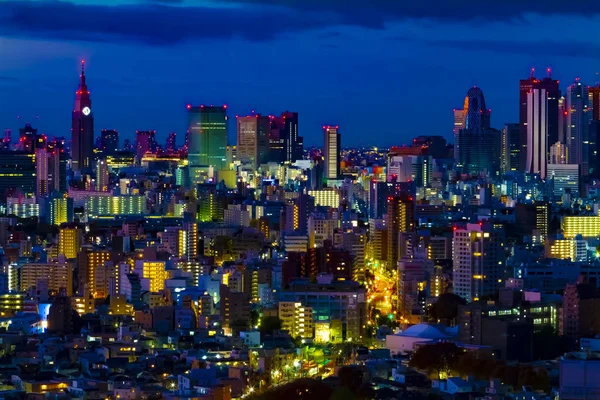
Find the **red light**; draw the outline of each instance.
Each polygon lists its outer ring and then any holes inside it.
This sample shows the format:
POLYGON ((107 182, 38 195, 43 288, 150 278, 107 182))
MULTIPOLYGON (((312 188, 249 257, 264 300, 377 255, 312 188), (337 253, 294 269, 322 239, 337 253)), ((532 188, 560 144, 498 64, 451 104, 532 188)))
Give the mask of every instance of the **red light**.
POLYGON ((227 109, 227 105, 223 105, 223 108, 226 109, 227 109))
POLYGON ((457 227, 455 226, 453 226, 453 231, 456 231, 457 229, 457 227))
POLYGON ((187 106, 187 109, 191 109, 191 105, 189 103, 187 106))
POLYGON ((567 110, 566 112, 565 110, 564 115, 567 116, 568 114, 567 110))

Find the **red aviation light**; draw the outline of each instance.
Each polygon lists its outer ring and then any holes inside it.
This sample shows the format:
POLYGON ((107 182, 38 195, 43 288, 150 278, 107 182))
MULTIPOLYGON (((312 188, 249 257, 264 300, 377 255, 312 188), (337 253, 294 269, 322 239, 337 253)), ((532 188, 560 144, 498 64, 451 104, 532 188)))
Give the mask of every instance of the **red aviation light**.
POLYGON ((191 109, 191 105, 189 104, 187 104, 186 108, 189 109, 191 109))
POLYGON ((222 108, 227 109, 228 106, 226 104, 222 106, 224 107, 222 108))

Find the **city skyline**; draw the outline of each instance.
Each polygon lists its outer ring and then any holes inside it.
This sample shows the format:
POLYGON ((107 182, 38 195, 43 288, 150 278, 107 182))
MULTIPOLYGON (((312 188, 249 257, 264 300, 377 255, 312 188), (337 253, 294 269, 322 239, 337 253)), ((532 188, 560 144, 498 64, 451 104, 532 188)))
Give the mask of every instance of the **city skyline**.
MULTIPOLYGON (((228 104, 231 116, 249 114, 252 109, 267 116, 288 109, 300 113, 300 134, 306 137, 306 145, 320 145, 322 123, 340 124, 344 132, 344 143, 349 146, 370 145, 387 146, 404 143, 421 133, 418 122, 433 114, 429 133, 451 139, 451 109, 460 107, 465 89, 475 85, 482 88, 494 116, 493 128, 500 129, 507 123, 518 122, 518 80, 525 79, 533 65, 541 78, 551 66, 554 78, 566 83, 579 76, 585 85, 595 84, 594 39, 580 40, 598 17, 596 9, 580 11, 549 3, 534 15, 535 5, 498 6, 497 16, 476 6, 460 19, 458 13, 441 6, 440 12, 427 21, 417 7, 409 12, 399 5, 377 10, 369 5, 359 5, 371 12, 374 21, 371 27, 353 11, 337 10, 326 3, 305 6, 336 15, 329 25, 317 24, 319 19, 307 11, 293 13, 271 6, 268 16, 276 15, 291 23, 274 23, 267 32, 257 24, 240 22, 240 15, 264 6, 249 3, 228 5, 230 30, 191 27, 190 17, 206 18, 208 11, 220 22, 225 7, 198 1, 180 1, 178 6, 146 5, 131 0, 127 5, 101 6, 107 2, 60 2, 23 7, 23 2, 0 3, 1 33, 0 57, 11 60, 0 66, 0 86, 5 94, 0 102, 0 122, 3 128, 19 129, 27 120, 49 135, 69 136, 68 117, 80 59, 85 59, 89 84, 95 104, 96 131, 116 128, 123 138, 133 138, 136 130, 157 130, 159 143, 173 130, 182 138, 186 127, 186 104, 228 104), (161 14, 167 28, 178 18, 182 19, 178 33, 156 28, 141 33, 123 28, 110 33, 104 23, 108 17, 129 19, 136 10, 152 22, 161 14), (356 111, 363 106, 403 119, 402 130, 389 124, 373 129, 368 116, 356 111), (63 31, 40 19, 42 14, 59 15, 62 21, 93 12, 94 18, 63 31), (553 25, 569 24, 576 27, 558 37, 556 31, 542 26, 545 20, 553 25), (489 23, 472 28, 465 22, 489 18, 489 23), (18 23, 18 18, 29 19, 36 29, 18 23), (209 48, 212 63, 200 62, 209 48), (486 64, 472 63, 484 54, 486 64), (480 38, 474 42, 465 38, 477 33, 480 38), (298 18, 306 18, 306 27, 296 23, 298 18), (409 108, 414 100, 425 107, 409 108), (365 130, 374 140, 365 143, 365 130), (322 63, 324 57, 335 60, 331 63, 322 63)), ((229 128, 229 142, 235 139, 234 129, 229 128)))

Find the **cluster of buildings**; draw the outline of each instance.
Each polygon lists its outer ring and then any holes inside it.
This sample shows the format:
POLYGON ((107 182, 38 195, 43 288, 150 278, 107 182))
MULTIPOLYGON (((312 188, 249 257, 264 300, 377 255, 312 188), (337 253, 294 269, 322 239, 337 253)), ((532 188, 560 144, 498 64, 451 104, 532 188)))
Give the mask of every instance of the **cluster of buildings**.
MULTIPOLYGON (((298 113, 286 111, 277 116, 254 113, 229 119, 227 106, 188 105, 188 128, 183 146, 177 147, 176 134, 170 132, 164 146, 157 143, 155 130, 137 131, 135 141, 120 142, 119 131, 104 129, 95 141, 94 114, 83 66, 72 116, 72 138, 49 138, 27 123, 14 144, 7 129, 0 151, 0 346, 0 378, 9 391, 89 398, 176 398, 227 399, 240 397, 301 376, 329 377, 341 364, 365 364, 370 356, 358 357, 357 349, 387 348, 387 358, 406 356, 427 342, 452 341, 467 349, 486 349, 499 360, 527 363, 549 356, 536 346, 542 336, 564 344, 554 350, 595 352, 600 331, 600 221, 598 137, 600 122, 600 88, 586 86, 578 79, 563 92, 552 77, 521 80, 519 121, 494 130, 481 88, 469 88, 462 109, 454 109, 453 146, 441 136, 419 136, 409 144, 384 150, 343 148, 340 126, 322 126, 323 148, 304 149, 298 113), (308 354, 308 347, 331 355, 321 360, 308 354), (236 144, 227 142, 229 127, 237 129, 236 144)), ((585 393, 589 381, 562 385, 563 375, 554 385, 565 393, 585 393)), ((433 388, 474 387, 454 379, 433 388)), ((564 356, 566 369, 580 355, 564 356)))

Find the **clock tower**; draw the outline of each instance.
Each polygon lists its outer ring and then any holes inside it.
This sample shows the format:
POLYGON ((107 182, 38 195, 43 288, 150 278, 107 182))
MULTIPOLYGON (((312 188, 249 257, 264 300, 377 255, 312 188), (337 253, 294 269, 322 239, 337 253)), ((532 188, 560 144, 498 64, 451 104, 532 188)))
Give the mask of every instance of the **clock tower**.
POLYGON ((80 83, 76 94, 75 103, 72 115, 72 142, 71 146, 72 166, 73 171, 87 173, 91 172, 93 164, 94 123, 90 95, 86 83, 84 71, 84 61, 81 61, 81 69, 80 83))

